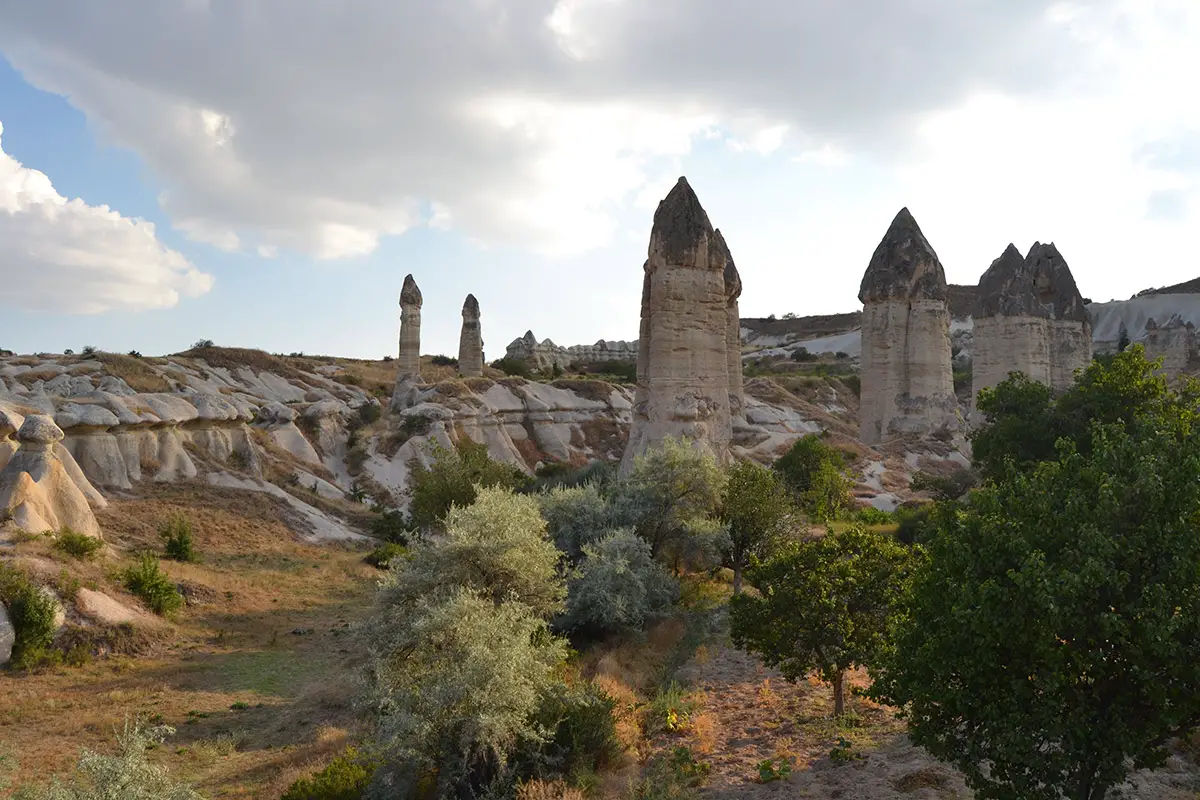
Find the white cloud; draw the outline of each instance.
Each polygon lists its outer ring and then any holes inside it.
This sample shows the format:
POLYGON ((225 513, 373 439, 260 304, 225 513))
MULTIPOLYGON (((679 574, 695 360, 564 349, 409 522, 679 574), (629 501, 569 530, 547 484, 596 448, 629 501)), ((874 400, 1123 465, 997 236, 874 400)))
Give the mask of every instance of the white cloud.
POLYGON ((0 149, 0 252, 3 258, 1 304, 21 309, 86 314, 114 311, 175 307, 181 295, 198 296, 211 289, 213 278, 197 270, 183 255, 164 246, 157 238, 153 224, 140 219, 125 218, 107 206, 89 206, 78 198, 70 200, 58 194, 45 173, 25 167, 0 149))
MULTIPOLYGON (((1078 70, 1085 44, 1065 32, 1092 19, 1085 14, 1047 16, 1052 0, 928 0, 919 4, 886 1, 768 0, 740 6, 724 0, 463 0, 447 4, 409 0, 257 0, 253 4, 212 0, 113 0, 106 2, 0 0, 0 48, 33 84, 66 95, 111 140, 138 151, 166 188, 161 203, 175 226, 197 239, 227 249, 286 248, 332 259, 370 253, 381 236, 400 234, 414 225, 452 225, 482 242, 522 245, 549 254, 580 252, 612 238, 616 229, 615 210, 643 197, 651 181, 719 127, 759 154, 785 150, 794 139, 810 154, 868 151, 886 160, 907 153, 912 122, 928 111, 953 108, 979 87, 1015 95, 1053 91, 1078 70)), ((1089 6, 1107 8, 1118 0, 1097 0, 1089 6)))

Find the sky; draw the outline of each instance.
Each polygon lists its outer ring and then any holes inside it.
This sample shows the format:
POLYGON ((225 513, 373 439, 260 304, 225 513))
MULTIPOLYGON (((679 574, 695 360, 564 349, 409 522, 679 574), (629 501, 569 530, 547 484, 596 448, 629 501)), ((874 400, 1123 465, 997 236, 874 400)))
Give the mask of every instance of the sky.
POLYGON ((182 351, 201 338, 223 345, 367 358, 396 353, 401 281, 412 272, 423 293, 423 352, 456 355, 463 299, 472 292, 480 301, 486 357, 493 359, 526 330, 566 345, 636 337, 642 270, 655 206, 683 174, 728 242, 743 279, 743 317, 855 311, 862 272, 895 213, 907 205, 939 255, 950 282, 973 284, 1008 243, 1056 242, 1085 296, 1101 302, 1200 276, 1194 236, 1200 217, 1200 7, 1194 0, 747 0, 105 0, 0 0, 0 348, 37 353, 84 347, 157 355, 182 351))

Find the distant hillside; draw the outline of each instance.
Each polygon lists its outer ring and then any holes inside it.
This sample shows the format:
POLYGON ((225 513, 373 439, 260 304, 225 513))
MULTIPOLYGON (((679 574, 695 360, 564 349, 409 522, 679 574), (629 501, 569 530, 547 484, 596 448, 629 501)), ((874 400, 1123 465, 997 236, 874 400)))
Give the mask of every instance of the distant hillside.
POLYGON ((740 319, 744 339, 754 340, 758 339, 797 340, 834 335, 861 327, 861 311, 836 314, 788 318, 782 319, 758 318, 744 318, 740 319))
POLYGON ((1196 294, 1200 293, 1200 278, 1196 278, 1185 282, 1165 287, 1154 289, 1146 289, 1137 293, 1134 297, 1140 297, 1150 295, 1179 294, 1196 294))

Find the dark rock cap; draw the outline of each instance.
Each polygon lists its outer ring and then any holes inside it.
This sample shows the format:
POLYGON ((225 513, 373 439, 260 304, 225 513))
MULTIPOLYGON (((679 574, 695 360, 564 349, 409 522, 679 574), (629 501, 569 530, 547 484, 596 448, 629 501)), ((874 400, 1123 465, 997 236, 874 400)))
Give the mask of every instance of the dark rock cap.
POLYGON ((864 303, 897 300, 923 299, 946 300, 948 293, 944 270, 936 254, 907 208, 903 208, 896 216, 873 254, 860 286, 859 299, 864 303))
POLYGON ((725 294, 728 301, 733 301, 739 298, 743 288, 739 273, 727 244, 719 229, 715 229, 714 234, 714 240, 718 248, 722 251, 724 258, 724 274, 725 294))
POLYGON ((400 296, 400 305, 421 307, 423 300, 421 293, 412 275, 408 274, 404 280, 400 296))
POLYGON ((1025 259, 1011 242, 999 258, 995 259, 979 280, 972 313, 974 317, 1009 316, 1029 315, 1028 309, 1033 290, 1025 259))
MULTIPOLYGON (((674 187, 659 204, 654 215, 650 248, 652 254, 657 249, 668 263, 684 264, 693 260, 696 249, 713 235, 713 229, 707 215, 685 177, 680 177, 674 187)), ((710 265, 715 261, 710 258, 710 265)))
POLYGON ((473 294, 468 294, 465 300, 462 311, 464 316, 471 316, 478 317, 480 313, 479 303, 473 294))
POLYGON ((1066 262, 1053 243, 1042 244, 1036 241, 1025 259, 1039 310, 1035 315, 1058 320, 1068 320, 1090 323, 1090 314, 1066 262))

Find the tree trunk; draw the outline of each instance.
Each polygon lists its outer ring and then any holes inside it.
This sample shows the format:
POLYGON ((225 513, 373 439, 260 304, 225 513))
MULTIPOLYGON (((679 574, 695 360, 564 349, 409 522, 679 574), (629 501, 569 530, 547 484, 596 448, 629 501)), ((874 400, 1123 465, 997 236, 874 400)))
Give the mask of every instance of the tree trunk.
POLYGON ((844 672, 839 671, 833 679, 834 705, 834 716, 839 717, 844 716, 845 710, 844 672))
POLYGON ((733 595, 739 595, 742 590, 742 569, 739 563, 733 567, 733 595))

